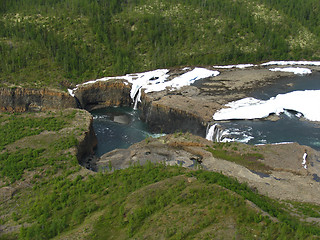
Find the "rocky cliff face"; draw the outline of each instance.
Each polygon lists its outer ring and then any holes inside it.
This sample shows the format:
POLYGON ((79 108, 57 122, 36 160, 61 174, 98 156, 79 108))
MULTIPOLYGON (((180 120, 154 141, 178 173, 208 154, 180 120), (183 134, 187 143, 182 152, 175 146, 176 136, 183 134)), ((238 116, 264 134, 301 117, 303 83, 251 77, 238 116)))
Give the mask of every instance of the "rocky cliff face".
POLYGON ((132 100, 130 94, 131 87, 128 83, 121 80, 111 80, 106 82, 100 81, 92 84, 88 84, 81 86, 79 86, 75 92, 75 96, 78 100, 82 108, 87 110, 91 110, 95 108, 113 106, 128 106, 132 104, 132 100))
MULTIPOLYGON (((53 109, 57 109, 76 108, 80 107, 90 111, 95 108, 113 106, 129 106, 134 104, 130 96, 131 85, 123 80, 111 80, 106 82, 100 81, 90 84, 79 86, 75 92, 75 98, 64 92, 56 90, 42 89, 6 88, 0 88, 0 110, 10 112, 39 111, 53 109)), ((152 131, 158 132, 171 133, 179 131, 192 133, 201 136, 205 136, 206 124, 202 117, 194 113, 178 107, 175 108, 158 102, 143 92, 141 98, 142 102, 138 105, 141 112, 141 119, 148 124, 152 131)))
POLYGON ((60 91, 56 90, 44 89, 36 89, 14 88, 0 88, 0 111, 14 112, 37 111, 55 109, 76 108, 77 106, 76 100, 67 93, 60 91))
POLYGON ((191 112, 186 111, 178 108, 175 108, 159 103, 151 98, 146 94, 143 93, 141 97, 141 103, 138 108, 141 109, 141 114, 140 118, 148 124, 149 128, 153 131, 157 132, 172 133, 180 131, 185 132, 189 132, 196 135, 204 137, 206 132, 206 122, 200 117, 191 112))
POLYGON ((81 139, 79 140, 79 144, 77 147, 77 151, 76 155, 78 160, 81 165, 83 160, 83 159, 88 156, 94 154, 94 149, 97 145, 97 140, 93 127, 93 120, 91 114, 87 113, 86 119, 85 123, 86 123, 85 129, 86 129, 85 133, 82 135, 81 134, 81 139))
MULTIPOLYGON (((139 103, 138 107, 141 111, 140 118, 147 123, 151 130, 157 132, 172 133, 178 131, 187 132, 187 131, 200 136, 205 136, 206 124, 202 118, 193 113, 183 110, 185 109, 174 108, 164 104, 160 104, 153 100, 153 98, 142 92, 141 99, 141 103, 139 103)), ((89 111, 95 108, 114 106, 129 106, 133 104, 133 101, 130 96, 131 85, 122 80, 105 81, 100 81, 90 84, 79 86, 75 92, 75 96, 78 100, 81 107, 89 111)))

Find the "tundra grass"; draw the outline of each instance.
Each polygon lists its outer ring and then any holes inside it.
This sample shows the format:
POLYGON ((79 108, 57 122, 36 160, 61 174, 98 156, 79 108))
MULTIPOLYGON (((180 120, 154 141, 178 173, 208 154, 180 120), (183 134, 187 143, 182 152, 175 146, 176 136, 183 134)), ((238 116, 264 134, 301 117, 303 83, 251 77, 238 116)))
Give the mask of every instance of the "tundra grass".
MULTIPOLYGON (((315 213, 318 208, 312 205, 308 206, 313 212, 300 208, 296 208, 300 215, 295 217, 287 205, 262 195, 233 179, 218 173, 201 170, 193 171, 177 166, 170 166, 148 163, 144 166, 136 165, 126 169, 102 173, 93 173, 80 167, 72 149, 76 143, 77 131, 73 135, 68 132, 63 133, 63 128, 70 128, 70 122, 60 130, 61 136, 45 147, 45 152, 40 148, 22 148, 4 154, 18 154, 14 158, 29 160, 31 165, 26 167, 20 177, 5 185, 1 185, 0 190, 7 189, 16 189, 16 191, 0 202, 0 223, 7 229, 16 229, 12 232, 8 231, 0 234, 0 239, 48 239, 52 238, 99 239, 106 239, 110 238, 119 239, 188 239, 237 238, 252 239, 256 236, 262 239, 296 239, 315 238, 320 236, 320 229, 318 225, 306 223, 300 219, 301 215, 316 217, 315 213), (83 226, 91 219, 89 228, 83 226)), ((10 119, 10 115, 1 115, 3 120, 8 123, 15 120, 10 119)), ((1 183, 11 176, 11 172, 5 176, 0 176, 1 183)), ((43 118, 52 117, 49 113, 42 116, 43 118)), ((62 118, 68 122, 68 113, 62 118)), ((16 116, 23 118, 24 114, 16 116)), ((58 112, 56 117, 61 117, 58 112)), ((230 148, 235 146, 223 146, 230 148)))
POLYGON ((39 116, 35 113, 17 114, 7 115, 9 114, 0 114, 1 118, 0 131, 0 150, 4 148, 7 145, 27 136, 37 135, 44 131, 58 131, 65 127, 67 123, 75 117, 75 111, 65 113, 61 111, 61 112, 57 114, 53 112, 48 114, 48 116, 39 116))
POLYGON ((211 146, 213 147, 207 146, 207 151, 211 152, 213 157, 214 157, 226 160, 243 166, 253 171, 265 173, 269 173, 271 169, 270 167, 264 164, 260 161, 258 160, 263 160, 264 158, 265 157, 261 154, 250 150, 249 152, 241 152, 241 149, 238 149, 238 144, 236 143, 215 143, 211 146))

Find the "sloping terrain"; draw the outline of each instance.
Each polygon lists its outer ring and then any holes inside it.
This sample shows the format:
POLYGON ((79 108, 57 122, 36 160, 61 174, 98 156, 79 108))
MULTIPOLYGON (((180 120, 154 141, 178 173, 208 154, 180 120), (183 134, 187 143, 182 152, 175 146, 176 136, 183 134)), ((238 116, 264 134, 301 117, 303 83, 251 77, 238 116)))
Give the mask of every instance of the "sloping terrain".
MULTIPOLYGON (((79 166, 75 158, 76 152, 75 147, 82 141, 90 123, 90 115, 80 110, 68 110, 57 112, 29 113, 15 115, 1 114, 1 127, 11 129, 0 139, 9 139, 2 143, 1 162, 0 239, 142 239, 184 239, 259 238, 263 239, 286 238, 295 238, 299 239, 312 238, 320 235, 320 228, 318 224, 320 209, 318 203, 306 203, 294 197, 275 200, 265 196, 268 192, 254 184, 258 178, 281 177, 285 169, 276 169, 279 163, 272 161, 273 149, 266 149, 237 144, 216 144, 192 135, 179 133, 158 139, 148 139, 131 147, 131 154, 135 160, 128 169, 95 173, 79 166), (156 163, 157 155, 152 151, 162 146, 162 157, 166 156, 166 152, 177 155, 178 159, 171 158, 168 164, 156 163), (196 163, 190 168, 180 167, 188 161, 196 163), (24 126, 25 132, 14 131, 14 126, 20 127, 24 126), (144 166, 138 165, 140 159, 144 166), (207 168, 215 172, 200 169, 207 168), (249 175, 240 175, 246 171, 249 175), (134 154, 135 148, 140 150, 134 154), (222 172, 229 177, 216 172, 222 172), (254 180, 249 178, 256 175, 254 180), (148 154, 144 154, 148 147, 148 154)), ((291 171, 290 158, 287 165, 283 165, 290 173, 299 177, 301 181, 309 181, 302 173, 291 171)), ((279 158, 283 159, 283 152, 277 150, 279 158)), ((310 150, 311 162, 316 160, 310 150)), ((316 164, 309 170, 317 169, 316 164)), ((275 183, 274 188, 276 193, 277 187, 275 183)), ((286 181, 280 178, 279 182, 286 181)))

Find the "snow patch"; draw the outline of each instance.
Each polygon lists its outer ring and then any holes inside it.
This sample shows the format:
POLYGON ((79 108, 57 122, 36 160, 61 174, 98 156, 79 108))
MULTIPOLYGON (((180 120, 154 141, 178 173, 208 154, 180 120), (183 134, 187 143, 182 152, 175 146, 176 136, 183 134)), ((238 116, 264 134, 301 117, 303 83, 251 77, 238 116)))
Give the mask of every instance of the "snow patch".
POLYGON ((168 80, 170 75, 168 74, 169 70, 167 69, 161 69, 140 73, 128 74, 124 76, 110 77, 106 77, 86 82, 82 84, 77 85, 75 89, 68 89, 70 95, 73 96, 76 89, 80 86, 82 86, 95 83, 99 81, 105 81, 118 79, 121 80, 126 80, 127 82, 132 84, 130 95, 134 102, 136 97, 139 97, 138 101, 140 101, 140 94, 137 92, 144 88, 146 93, 161 91, 166 89, 175 90, 185 86, 192 85, 195 81, 206 78, 219 75, 220 72, 197 67, 192 70, 189 68, 184 68, 184 70, 191 70, 171 80, 168 80))
POLYGON ((216 66, 212 66, 215 68, 226 69, 237 68, 242 69, 256 66, 257 65, 249 64, 239 64, 237 65, 230 65, 216 66))
POLYGON ((73 97, 75 97, 75 96, 72 89, 68 89, 68 93, 73 97))
POLYGON ((186 71, 192 69, 190 67, 186 67, 182 69, 182 71, 186 71))
POLYGON ((316 66, 320 66, 320 61, 269 61, 271 62, 267 62, 260 65, 262 66, 277 65, 305 65, 316 66))
POLYGON ((266 101, 257 99, 250 97, 228 103, 226 106, 230 108, 225 108, 218 111, 213 115, 213 120, 247 119, 267 118, 270 114, 274 113, 278 115, 286 110, 292 110, 302 114, 307 119, 311 121, 320 121, 320 110, 319 106, 320 98, 320 90, 308 90, 304 91, 296 91, 284 94, 280 94, 266 101))
POLYGON ((272 68, 268 70, 272 71, 289 72, 291 72, 295 74, 305 75, 310 74, 313 72, 310 69, 306 68, 302 68, 296 67, 298 68, 287 67, 289 68, 272 68))
MULTIPOLYGON (((280 142, 278 143, 268 143, 268 145, 282 145, 291 144, 295 142, 280 142)), ((262 146, 267 145, 267 143, 264 143, 260 144, 255 144, 255 146, 262 146)))

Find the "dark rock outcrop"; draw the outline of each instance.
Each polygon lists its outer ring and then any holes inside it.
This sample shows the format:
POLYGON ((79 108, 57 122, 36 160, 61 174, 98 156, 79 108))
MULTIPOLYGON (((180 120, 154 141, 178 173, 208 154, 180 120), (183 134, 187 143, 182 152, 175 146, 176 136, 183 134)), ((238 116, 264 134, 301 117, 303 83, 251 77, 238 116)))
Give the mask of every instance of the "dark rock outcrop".
POLYGON ((141 99, 141 104, 139 104, 139 108, 141 112, 140 118, 147 123, 150 129, 155 132, 172 133, 181 131, 182 132, 189 132, 196 135, 200 136, 205 137, 206 129, 206 122, 200 117, 190 112, 176 108, 164 105, 152 100, 147 94, 142 94, 141 99))
POLYGON ((82 108, 90 111, 95 108, 113 106, 129 106, 132 104, 132 100, 130 96, 131 85, 126 82, 122 80, 112 80, 108 81, 98 81, 94 83, 90 84, 86 84, 78 87, 75 92, 75 96, 78 100, 82 108))
MULTIPOLYGON (((177 108, 173 108, 165 105, 159 104, 146 94, 142 92, 141 101, 137 107, 141 110, 140 118, 147 123, 151 131, 157 132, 172 133, 178 131, 187 132, 187 131, 200 136, 204 136, 206 131, 206 124, 202 118, 194 114, 177 108)), ((133 104, 133 101, 130 96, 131 84, 126 83, 124 80, 112 80, 108 81, 100 81, 90 84, 79 86, 75 92, 75 96, 78 100, 82 108, 89 110, 96 108, 112 106, 129 106, 133 104)))
POLYGON ((90 155, 93 155, 94 153, 94 149, 97 145, 97 140, 93 127, 93 123, 92 116, 88 113, 90 120, 88 119, 85 133, 81 136, 81 138, 77 147, 77 158, 80 164, 82 164, 83 159, 84 159, 90 155))
POLYGON ((13 112, 38 111, 54 109, 76 108, 77 104, 75 99, 67 93, 61 91, 48 89, 37 89, 15 88, 0 88, 0 111, 13 112))
MULTIPOLYGON (((38 111, 56 109, 76 108, 80 107, 90 111, 92 109, 111 106, 129 106, 134 104, 130 96, 131 84, 123 80, 98 81, 94 83, 81 85, 74 91, 75 97, 70 96, 69 94, 58 90, 40 89, 10 88, 0 88, 0 110, 10 112, 38 111)), ((173 133, 178 131, 189 132, 200 136, 204 136, 206 131, 206 121, 201 117, 192 112, 187 111, 178 107, 175 108, 171 106, 157 102, 153 98, 142 92, 141 101, 138 106, 141 111, 140 118, 148 124, 151 131, 167 133, 173 133)))

